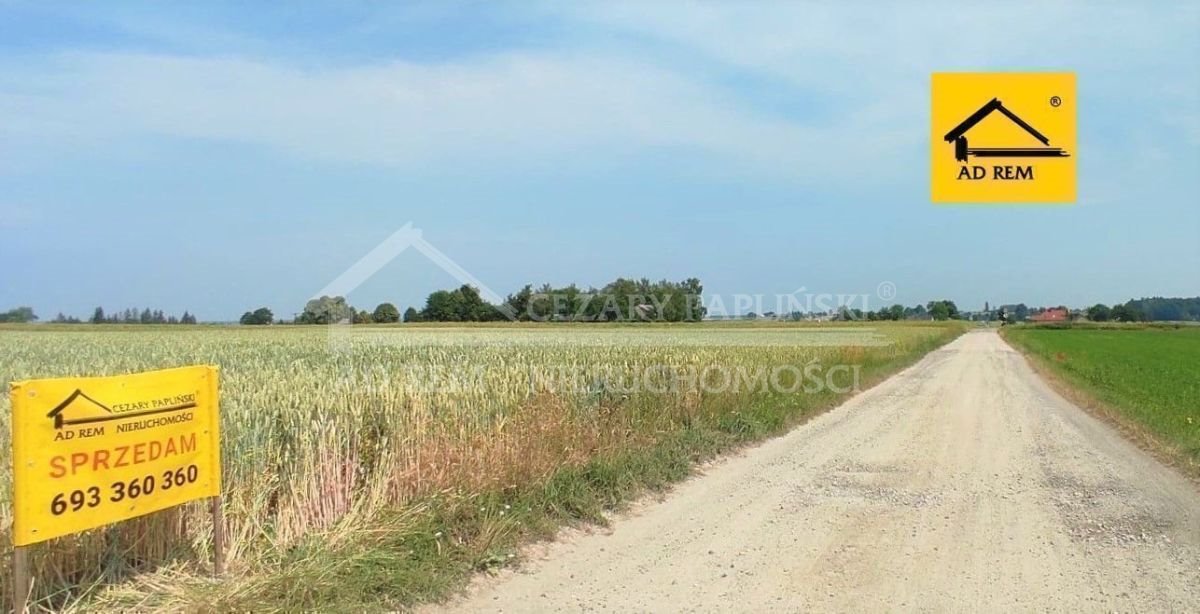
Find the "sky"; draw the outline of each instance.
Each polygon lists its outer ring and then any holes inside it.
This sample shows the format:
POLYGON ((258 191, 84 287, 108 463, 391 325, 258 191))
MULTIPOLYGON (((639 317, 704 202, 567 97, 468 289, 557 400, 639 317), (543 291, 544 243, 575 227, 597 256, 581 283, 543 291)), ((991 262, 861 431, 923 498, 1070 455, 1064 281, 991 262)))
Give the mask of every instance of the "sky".
MULTIPOLYGON (((701 278, 707 295, 815 293, 872 294, 886 281, 905 305, 947 297, 966 310, 1004 303, 1081 306, 1142 296, 1200 296, 1200 8, 1194 3, 542 3, 538 2, 68 3, 0 1, 0 292, 0 309, 29 304, 45 319, 59 312, 86 318, 96 306, 190 310, 204 320, 235 320, 244 311, 265 305, 284 318, 405 224, 486 285, 504 295, 527 283, 601 285, 617 277, 701 278), (1068 206, 936 206, 929 198, 930 73, 979 70, 1059 70, 1076 72, 1078 87, 1078 202, 1068 206)), ((360 309, 388 300, 403 309, 458 281, 417 251, 407 250, 349 294, 360 309)))

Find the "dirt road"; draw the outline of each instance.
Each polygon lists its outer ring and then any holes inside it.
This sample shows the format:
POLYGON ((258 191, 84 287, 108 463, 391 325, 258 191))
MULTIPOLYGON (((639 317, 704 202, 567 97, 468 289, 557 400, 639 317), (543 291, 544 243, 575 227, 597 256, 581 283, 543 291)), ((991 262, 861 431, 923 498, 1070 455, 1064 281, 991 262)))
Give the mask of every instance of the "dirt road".
POLYGON ((710 467, 659 501, 645 502, 613 521, 611 529, 566 535, 562 541, 538 549, 520 569, 477 582, 468 595, 443 607, 465 611, 702 611, 1043 610, 1200 611, 1200 491, 1047 388, 995 332, 972 332, 926 357, 919 364, 782 437, 710 467))

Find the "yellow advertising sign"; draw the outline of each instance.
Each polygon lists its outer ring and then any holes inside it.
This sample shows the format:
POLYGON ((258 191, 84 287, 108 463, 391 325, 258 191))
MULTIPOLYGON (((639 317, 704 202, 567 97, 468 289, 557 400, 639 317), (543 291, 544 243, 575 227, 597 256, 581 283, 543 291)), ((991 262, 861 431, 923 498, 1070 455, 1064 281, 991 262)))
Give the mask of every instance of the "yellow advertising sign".
POLYGON ((220 460, 217 368, 194 366, 120 376, 31 380, 11 384, 14 481, 14 545, 22 546, 132 518, 197 499, 220 495, 220 460))
POLYGON ((1076 198, 1076 82, 1074 73, 934 73, 932 77, 931 164, 931 195, 934 203, 1072 203, 1076 198))

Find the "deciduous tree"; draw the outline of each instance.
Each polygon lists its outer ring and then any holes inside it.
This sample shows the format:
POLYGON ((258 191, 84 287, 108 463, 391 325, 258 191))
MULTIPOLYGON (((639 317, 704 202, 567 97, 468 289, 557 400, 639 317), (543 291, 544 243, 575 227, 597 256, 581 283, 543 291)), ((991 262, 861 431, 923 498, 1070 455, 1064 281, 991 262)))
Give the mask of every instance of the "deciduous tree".
POLYGON ((399 321, 400 317, 399 310, 391 303, 384 302, 378 305, 372 314, 372 320, 377 323, 394 323, 399 321))

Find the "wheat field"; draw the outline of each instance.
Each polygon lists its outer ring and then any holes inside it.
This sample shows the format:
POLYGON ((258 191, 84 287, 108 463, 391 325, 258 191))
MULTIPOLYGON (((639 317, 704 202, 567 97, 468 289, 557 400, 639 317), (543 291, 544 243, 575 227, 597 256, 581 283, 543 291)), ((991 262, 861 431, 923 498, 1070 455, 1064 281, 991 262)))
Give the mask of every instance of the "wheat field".
MULTIPOLYGON (((315 543, 331 548, 378 530, 383 517, 395 531, 409 514, 418 515, 434 500, 487 500, 503 506, 551 482, 562 471, 607 458, 626 458, 679 439, 681 433, 729 433, 749 440, 771 431, 777 413, 780 425, 846 394, 847 387, 795 386, 803 367, 827 380, 833 366, 842 366, 836 377, 878 378, 952 338, 960 329, 946 326, 872 323, 870 327, 778 325, 594 326, 331 327, 29 327, 0 330, 0 381, 73 375, 106 375, 193 364, 220 366, 224 502, 229 567, 227 587, 253 587, 256 579, 288 567, 290 555, 315 543), (754 415, 745 408, 771 407, 754 415)), ((32 549, 38 604, 57 609, 155 606, 200 610, 213 530, 204 505, 194 504, 121 524, 40 544, 32 549)), ((11 535, 11 475, 10 406, 6 395, 0 404, 0 541, 7 548, 0 567, 7 578, 11 535)), ((477 567, 496 557, 494 536, 471 548, 477 567)), ((442 554, 443 534, 432 538, 442 554)))

